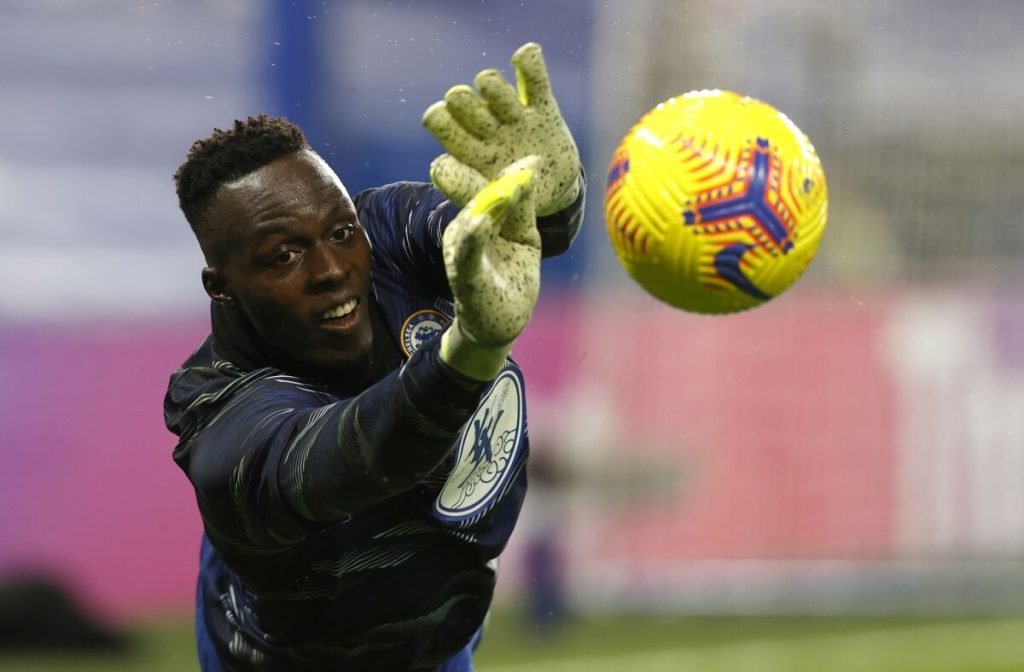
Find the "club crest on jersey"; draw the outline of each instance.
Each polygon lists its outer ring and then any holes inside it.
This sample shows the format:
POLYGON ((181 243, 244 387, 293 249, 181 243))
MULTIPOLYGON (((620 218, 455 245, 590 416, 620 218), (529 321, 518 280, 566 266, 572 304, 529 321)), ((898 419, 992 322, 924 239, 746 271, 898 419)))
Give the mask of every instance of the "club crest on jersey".
POLYGON ((426 342, 441 332, 450 324, 451 320, 448 316, 438 311, 430 309, 424 309, 416 312, 408 316, 403 324, 401 331, 401 341, 403 350, 406 356, 410 356, 426 342))
POLYGON ((488 511, 506 490, 515 472, 521 467, 519 457, 523 444, 525 429, 525 405, 523 379, 517 369, 507 368, 498 376, 482 399, 475 413, 463 429, 457 440, 455 465, 434 505, 434 514, 443 521, 464 523, 475 519, 488 511))

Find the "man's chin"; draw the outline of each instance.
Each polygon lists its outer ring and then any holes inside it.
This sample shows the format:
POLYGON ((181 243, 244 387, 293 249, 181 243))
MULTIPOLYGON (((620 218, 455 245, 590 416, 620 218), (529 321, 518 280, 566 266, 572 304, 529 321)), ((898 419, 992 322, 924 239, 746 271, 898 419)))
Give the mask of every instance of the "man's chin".
POLYGON ((340 349, 334 348, 326 348, 315 351, 305 361, 307 366, 311 366, 314 371, 324 375, 328 375, 333 378, 339 375, 350 376, 359 376, 366 370, 371 360, 371 349, 369 341, 364 347, 340 349))

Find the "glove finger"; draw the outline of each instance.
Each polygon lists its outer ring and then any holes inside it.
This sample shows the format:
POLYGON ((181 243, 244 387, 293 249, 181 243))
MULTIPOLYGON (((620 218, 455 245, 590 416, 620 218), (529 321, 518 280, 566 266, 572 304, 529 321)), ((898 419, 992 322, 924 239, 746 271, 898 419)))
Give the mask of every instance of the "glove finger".
POLYGON ((544 105, 552 100, 551 86, 548 72, 540 45, 535 43, 528 43, 517 49, 512 58, 512 62, 515 68, 517 81, 519 89, 519 100, 523 105, 536 106, 544 105))
POLYGON ((489 157, 489 153, 484 143, 459 124, 448 109, 446 102, 440 101, 431 105, 424 113, 422 120, 423 125, 441 144, 447 152, 465 163, 479 169, 489 157))
POLYGON ((526 167, 521 169, 509 176, 519 184, 518 195, 514 203, 511 203, 503 218, 499 235, 505 240, 539 250, 541 245, 541 239, 537 227, 534 200, 534 181, 537 174, 535 169, 526 167))
POLYGON ((488 109, 486 102, 481 99, 471 87, 464 85, 457 85, 448 90, 445 96, 446 107, 452 118, 470 133, 478 138, 485 139, 493 137, 499 124, 488 109))
POLYGON ((448 154, 443 154, 433 160, 430 166, 430 177, 433 184, 453 202, 461 207, 465 205, 487 185, 488 179, 476 170, 448 154))
POLYGON ((445 230, 442 237, 442 244, 445 266, 450 285, 456 294, 464 287, 472 289, 472 285, 479 279, 483 263, 483 255, 489 241, 495 236, 497 231, 496 220, 485 213, 472 213, 469 208, 464 208, 445 230))
POLYGON ((540 155, 534 154, 529 154, 511 163, 498 172, 498 177, 503 177, 515 174, 525 169, 529 169, 535 173, 543 173, 542 169, 545 165, 545 161, 540 155))
POLYGON ((491 182, 467 205, 467 209, 473 214, 484 214, 496 221, 500 221, 508 209, 518 203, 521 197, 523 184, 531 178, 517 173, 501 177, 491 182))
POLYGON ((536 222, 533 193, 520 199, 519 206, 508 213, 504 221, 503 226, 499 234, 503 239, 511 243, 531 249, 540 251, 542 243, 541 238, 536 222))
POLYGON ((515 90, 500 71, 493 69, 488 69, 479 73, 474 82, 482 97, 487 103, 489 110, 500 123, 514 123, 522 118, 524 111, 515 90))

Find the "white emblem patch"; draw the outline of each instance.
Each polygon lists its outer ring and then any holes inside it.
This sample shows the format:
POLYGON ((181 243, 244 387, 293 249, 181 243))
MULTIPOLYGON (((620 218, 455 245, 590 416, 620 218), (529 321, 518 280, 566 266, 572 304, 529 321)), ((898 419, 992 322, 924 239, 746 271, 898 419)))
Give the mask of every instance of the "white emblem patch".
POLYGON ((435 515, 442 520, 450 522, 462 522, 485 513, 503 493, 517 467, 517 458, 522 448, 525 426, 525 409, 523 379, 516 369, 506 369, 496 379, 484 396, 475 413, 463 429, 457 441, 456 463, 434 505, 435 515))
POLYGON ((401 340, 404 353, 408 358, 427 341, 443 331, 452 321, 447 315, 435 310, 426 309, 418 311, 408 316, 403 324, 401 331, 401 340))

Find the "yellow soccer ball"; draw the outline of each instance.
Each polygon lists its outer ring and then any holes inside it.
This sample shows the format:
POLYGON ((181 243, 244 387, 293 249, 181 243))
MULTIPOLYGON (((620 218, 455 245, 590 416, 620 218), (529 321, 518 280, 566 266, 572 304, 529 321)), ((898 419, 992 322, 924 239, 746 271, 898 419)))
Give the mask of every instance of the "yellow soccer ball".
POLYGON ((665 101, 641 118, 620 143, 610 163, 604 201, 607 229, 616 255, 630 276, 654 296, 673 306, 697 313, 724 314, 753 308, 785 291, 801 276, 817 251, 827 220, 827 185, 822 165, 809 139, 789 118, 765 102, 726 91, 695 91, 665 101))

